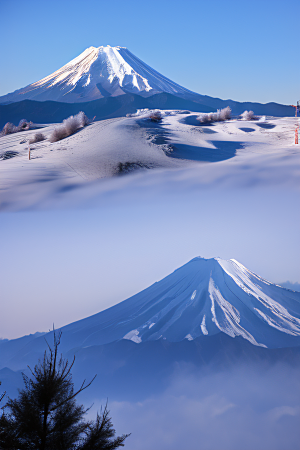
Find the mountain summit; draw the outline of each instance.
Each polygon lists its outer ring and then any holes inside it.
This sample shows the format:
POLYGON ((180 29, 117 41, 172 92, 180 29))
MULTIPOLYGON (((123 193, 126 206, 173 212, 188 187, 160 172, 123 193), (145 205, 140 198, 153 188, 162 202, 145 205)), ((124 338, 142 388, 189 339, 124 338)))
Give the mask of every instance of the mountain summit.
POLYGON ((163 92, 186 98, 191 98, 199 95, 182 87, 159 73, 143 62, 124 47, 113 47, 109 46, 90 47, 63 67, 50 75, 24 88, 0 97, 0 103, 18 102, 26 99, 42 101, 49 100, 70 103, 90 101, 106 97, 123 95, 127 93, 136 94, 146 97, 163 92))
MULTIPOLYGON (((125 115, 133 110, 152 107, 166 109, 187 109, 192 111, 203 112, 213 111, 230 106, 234 114, 240 114, 246 110, 253 110, 255 114, 281 116, 293 116, 295 111, 292 107, 273 103, 265 104, 246 102, 242 103, 231 100, 222 100, 193 92, 177 84, 150 67, 134 55, 125 47, 112 47, 108 45, 97 47, 89 47, 84 52, 57 71, 41 80, 6 95, 0 97, 0 122, 17 121, 25 115, 28 120, 36 120, 36 111, 42 110, 43 118, 38 118, 37 122, 50 123, 59 120, 50 113, 53 104, 46 103, 41 107, 32 101, 40 102, 53 101, 61 103, 61 105, 55 105, 55 111, 63 111, 64 119, 69 112, 68 104, 85 103, 96 100, 101 101, 101 104, 93 105, 93 113, 100 118, 117 117, 125 115), (124 96, 124 104, 120 110, 114 97, 124 96), (153 106, 148 104, 148 97, 152 97, 157 93, 153 106), (13 106, 11 111, 9 103, 20 103, 21 105, 13 106), (165 93, 172 97, 166 102, 165 93), (31 102, 21 103, 24 99, 31 102), (135 98, 131 98, 131 94, 135 94, 135 98)), ((80 104, 76 109, 80 112, 80 104)), ((84 105, 86 113, 88 107, 84 105)))
MULTIPOLYGON (((71 354, 81 349, 87 357, 93 355, 92 361, 97 360, 101 352, 111 354, 113 347, 123 361, 123 349, 136 348, 138 360, 142 353, 163 347, 176 349, 191 348, 199 344, 209 354, 212 348, 221 347, 221 353, 225 351, 225 346, 250 349, 257 355, 269 348, 300 347, 300 293, 283 288, 267 281, 250 271, 237 261, 218 258, 208 259, 197 257, 146 289, 126 300, 97 314, 70 324, 61 328, 63 335, 62 350, 71 354)), ((35 360, 37 355, 42 355, 45 348, 45 340, 52 342, 51 332, 46 335, 32 335, 13 340, 0 341, 0 369, 4 367, 18 369, 35 360)))
POLYGON ((100 313, 69 325, 63 328, 65 344, 68 339, 71 346, 88 346, 102 344, 124 339, 139 343, 161 339, 176 342, 186 339, 190 340, 222 333, 232 337, 240 336, 254 345, 270 348, 299 345, 300 327, 300 293, 288 290, 267 281, 245 268, 242 264, 234 260, 223 260, 219 258, 205 259, 198 256, 162 280, 130 298, 100 313))

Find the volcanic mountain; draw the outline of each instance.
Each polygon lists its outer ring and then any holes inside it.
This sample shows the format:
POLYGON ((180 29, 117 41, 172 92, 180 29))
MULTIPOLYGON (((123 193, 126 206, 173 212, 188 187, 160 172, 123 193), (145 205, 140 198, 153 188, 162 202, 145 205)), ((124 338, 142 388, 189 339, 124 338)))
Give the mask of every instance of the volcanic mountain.
POLYGON ((107 343, 123 339, 127 339, 137 343, 162 339, 175 342, 185 339, 192 340, 202 336, 208 336, 224 333, 231 337, 241 336, 252 344, 258 346, 274 348, 297 344, 295 338, 300 336, 300 293, 291 291, 271 283, 256 275, 234 260, 223 260, 219 258, 206 259, 199 257, 192 260, 162 280, 130 298, 100 313, 64 327, 64 337, 77 346, 87 346, 107 343))
POLYGON ((239 102, 210 97, 193 92, 177 84, 150 67, 134 55, 125 47, 112 47, 108 45, 97 47, 89 47, 84 52, 57 71, 41 80, 6 95, 0 97, 0 123, 9 121, 18 121, 20 117, 40 123, 49 123, 59 121, 61 114, 65 119, 68 114, 75 114, 82 109, 87 113, 92 109, 98 120, 114 117, 119 117, 133 112, 138 108, 183 109, 200 112, 206 112, 230 106, 234 114, 240 114, 247 109, 253 110, 255 114, 279 116, 294 116, 294 109, 290 106, 273 103, 264 104, 247 102, 239 102), (58 113, 54 116, 52 109, 58 113), (92 107, 88 104, 93 101, 92 107))
POLYGON ((146 97, 163 92, 186 98, 191 98, 198 95, 182 87, 159 73, 143 62, 124 47, 113 47, 109 46, 90 47, 63 67, 52 74, 24 88, 0 97, 0 103, 17 102, 27 99, 42 101, 48 100, 71 103, 92 101, 106 97, 113 97, 125 94, 136 94, 146 97))
MULTIPOLYGON (((165 278, 130 298, 97 314, 63 327, 63 346, 66 351, 76 348, 84 348, 116 342, 122 340, 128 340, 138 344, 160 340, 176 343, 185 340, 191 341, 201 337, 205 339, 221 333, 233 338, 239 336, 255 346, 273 348, 298 346, 300 342, 300 293, 289 290, 273 284, 256 275, 234 260, 223 260, 219 258, 205 259, 198 256, 165 278)), ((27 347, 44 341, 43 337, 32 336, 0 343, 0 367, 4 362, 6 350, 11 353, 10 349, 21 350, 23 346, 27 347)))
MULTIPOLYGON (((111 398, 130 399, 159 391, 167 385, 175 367, 182 363, 209 370, 233 367, 244 362, 249 366, 261 363, 264 367, 281 362, 300 366, 300 294, 273 284, 256 275, 234 260, 223 260, 219 258, 205 259, 198 256, 165 278, 130 298, 106 310, 62 328, 61 350, 66 357, 71 359, 76 354, 74 377, 78 383, 96 373, 97 377, 90 392, 91 400, 102 391, 111 398)), ((22 386, 21 370, 26 370, 27 365, 33 367, 46 349, 53 341, 52 331, 44 335, 39 333, 12 340, 0 340, 0 377, 9 395, 16 396, 18 387, 22 386)))

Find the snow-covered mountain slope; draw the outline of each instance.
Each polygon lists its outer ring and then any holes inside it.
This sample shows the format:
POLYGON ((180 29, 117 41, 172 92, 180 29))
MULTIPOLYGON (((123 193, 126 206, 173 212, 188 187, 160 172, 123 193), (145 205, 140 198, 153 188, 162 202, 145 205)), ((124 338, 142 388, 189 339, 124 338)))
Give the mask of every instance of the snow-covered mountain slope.
POLYGON ((90 47, 63 67, 50 75, 24 88, 0 97, 0 103, 11 102, 16 102, 27 99, 42 101, 49 100, 71 103, 76 102, 84 102, 112 96, 117 96, 127 93, 132 93, 147 96, 162 92, 189 98, 196 96, 200 96, 182 87, 159 73, 143 62, 124 47, 113 47, 109 46, 90 47))
MULTIPOLYGON (((235 260, 223 260, 219 258, 205 259, 198 256, 158 282, 130 298, 97 314, 65 326, 61 330, 63 335, 61 350, 70 355, 82 351, 97 355, 97 347, 100 353, 117 345, 117 353, 127 348, 139 347, 141 352, 158 347, 155 343, 191 343, 200 344, 204 352, 217 351, 218 346, 224 347, 232 347, 230 342, 235 343, 242 353, 250 348, 270 349, 300 346, 300 293, 286 289, 268 282, 247 269, 235 260)), ((52 343, 52 332, 42 336, 33 335, 13 340, 0 341, 0 368, 7 367, 15 370, 34 363, 45 349, 46 341, 52 343)))
POLYGON ((192 260, 159 282, 130 298, 100 313, 69 325, 63 328, 64 345, 75 347, 98 345, 124 339, 139 343, 161 339, 176 342, 186 339, 191 340, 201 336, 210 336, 221 332, 233 337, 240 336, 254 345, 270 348, 299 345, 300 327, 300 293, 288 290, 268 282, 248 270, 241 264, 234 260, 223 260, 219 258, 206 259, 199 257, 192 260))

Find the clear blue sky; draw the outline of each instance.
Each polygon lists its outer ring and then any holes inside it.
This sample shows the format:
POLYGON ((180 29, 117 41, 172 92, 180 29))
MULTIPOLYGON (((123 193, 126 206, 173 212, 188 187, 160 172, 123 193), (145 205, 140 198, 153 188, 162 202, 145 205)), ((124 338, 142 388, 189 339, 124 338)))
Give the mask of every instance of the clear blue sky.
POLYGON ((130 0, 97 1, 61 0, 44 1, 38 0, 0 0, 0 34, 1 46, 0 71, 1 75, 0 96, 45 77, 65 64, 89 46, 118 45, 127 47, 142 60, 169 78, 196 92, 225 99, 229 98, 240 101, 278 102, 286 104, 293 103, 300 99, 299 54, 299 32, 300 0, 213 0, 168 0, 152 1, 130 0))

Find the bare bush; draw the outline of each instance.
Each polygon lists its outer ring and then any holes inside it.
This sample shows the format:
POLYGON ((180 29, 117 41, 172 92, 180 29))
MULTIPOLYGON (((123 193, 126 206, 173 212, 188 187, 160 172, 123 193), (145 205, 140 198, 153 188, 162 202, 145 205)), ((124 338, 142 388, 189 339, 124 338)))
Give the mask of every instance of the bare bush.
POLYGON ((85 113, 81 111, 77 115, 73 116, 71 116, 63 121, 63 123, 54 129, 49 138, 50 142, 55 142, 65 138, 75 133, 79 129, 84 127, 89 124, 89 120, 85 114, 85 113))
POLYGON ((168 110, 170 111, 165 111, 163 112, 164 116, 174 116, 181 113, 180 111, 176 110, 168 110))
POLYGON ((145 109, 139 109, 134 113, 130 113, 126 114, 126 117, 138 117, 142 116, 145 118, 150 118, 154 117, 154 120, 157 121, 161 120, 164 116, 174 116, 178 114, 190 114, 190 111, 184 110, 163 110, 165 111, 157 110, 150 110, 147 108, 143 108, 145 109), (159 113, 160 115, 160 119, 158 119, 159 113))
POLYGON ((18 128, 18 131, 25 131, 30 129, 32 125, 32 122, 27 122, 27 120, 25 119, 21 119, 17 128, 18 128))
POLYGON ((150 113, 149 118, 151 121, 158 122, 161 120, 162 120, 162 114, 159 110, 155 110, 150 113))
POLYGON ((81 127, 83 127, 87 126, 90 122, 90 121, 86 115, 83 111, 80 111, 77 115, 78 120, 81 127))
POLYGON ((143 109, 137 109, 136 113, 130 113, 126 114, 126 117, 137 117, 142 116, 148 113, 149 111, 148 107, 143 109))
POLYGON ((19 122, 19 124, 20 125, 16 126, 12 123, 9 122, 5 124, 0 134, 0 136, 3 136, 15 133, 21 131, 25 131, 29 130, 32 126, 32 122, 28 122, 27 120, 23 119, 19 122))
POLYGON ((207 113, 201 113, 197 118, 197 120, 201 123, 205 123, 222 121, 229 120, 231 116, 231 109, 229 106, 220 110, 217 110, 217 112, 207 113))
POLYGON ((160 121, 162 119, 163 115, 168 115, 167 111, 163 113, 159 110, 150 110, 147 108, 143 108, 145 109, 137 109, 136 113, 131 113, 126 115, 126 117, 141 117, 149 119, 156 122, 160 121))
POLYGON ((63 139, 67 137, 68 136, 66 128, 62 125, 60 125, 54 129, 49 138, 50 143, 51 142, 55 142, 63 139))
POLYGON ((66 131, 66 135, 69 136, 75 133, 81 126, 80 126, 76 116, 70 116, 70 117, 66 119, 63 121, 63 125, 66 131))
POLYGON ((40 142, 46 139, 44 135, 41 133, 36 133, 33 138, 29 140, 29 144, 31 144, 35 143, 40 142))
POLYGON ((13 124, 9 122, 5 124, 1 132, 1 136, 3 136, 15 133, 16 131, 17 133, 17 127, 13 124))
POLYGON ((241 119, 246 121, 251 120, 255 120, 256 118, 253 111, 249 111, 245 110, 241 115, 241 119))

